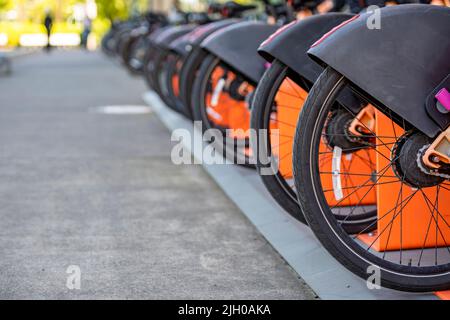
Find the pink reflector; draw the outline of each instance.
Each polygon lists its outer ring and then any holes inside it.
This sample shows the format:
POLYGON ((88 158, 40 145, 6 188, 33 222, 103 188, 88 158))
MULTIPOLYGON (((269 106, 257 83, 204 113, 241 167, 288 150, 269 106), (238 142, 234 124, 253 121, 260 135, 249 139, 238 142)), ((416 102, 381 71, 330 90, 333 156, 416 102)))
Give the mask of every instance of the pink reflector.
POLYGON ((436 94, 436 98, 444 108, 448 111, 450 111, 450 94, 446 88, 443 88, 436 94))

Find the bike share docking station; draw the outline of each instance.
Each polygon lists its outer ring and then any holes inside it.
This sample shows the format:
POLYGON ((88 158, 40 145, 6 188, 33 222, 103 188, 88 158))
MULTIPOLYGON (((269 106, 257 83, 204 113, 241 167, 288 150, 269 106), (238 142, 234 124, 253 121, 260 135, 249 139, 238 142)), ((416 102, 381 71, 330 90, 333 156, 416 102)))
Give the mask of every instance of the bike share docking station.
MULTIPOLYGON (((332 258, 320 244, 308 227, 295 220, 276 204, 266 190, 255 171, 235 165, 210 165, 203 163, 203 167, 229 197, 240 209, 272 246, 298 274, 316 293, 322 299, 378 299, 385 300, 414 299, 419 300, 450 299, 450 292, 419 294, 401 292, 383 288, 369 289, 366 282, 354 275, 332 258)), ((408 255, 404 252, 399 251, 399 247, 419 250, 423 247, 435 247, 438 238, 438 245, 444 246, 450 242, 450 232, 441 233, 439 225, 446 222, 437 215, 430 224, 430 215, 404 219, 399 222, 389 224, 390 219, 379 219, 376 230, 359 236, 359 240, 370 244, 380 254, 401 254, 408 260, 408 255), (415 239, 424 239, 424 234, 428 234, 426 243, 420 243, 415 239), (418 231, 417 223, 426 226, 418 231), (405 228, 409 232, 405 235, 405 228), (403 233, 398 231, 403 228, 403 233)), ((408 196, 416 190, 401 188, 400 184, 394 182, 395 172, 382 176, 386 181, 372 188, 362 189, 357 192, 369 192, 365 205, 369 208, 377 203, 377 197, 388 201, 383 201, 383 205, 393 208, 398 201, 408 201, 408 196)), ((192 123, 168 108, 154 92, 148 92, 142 97, 169 130, 183 129, 189 131, 194 137, 194 128, 192 123)), ((378 153, 368 154, 366 159, 353 159, 342 157, 342 161, 359 161, 358 165, 365 166, 368 161, 372 161, 379 168, 385 168, 391 152, 386 146, 393 143, 387 138, 377 149, 378 153)), ((374 125, 387 137, 401 136, 401 129, 394 127, 380 116, 374 125)), ((294 130, 287 121, 285 126, 280 125, 280 153, 284 152, 282 139, 286 132, 294 130)), ((205 159, 202 150, 192 150, 191 145, 184 145, 197 159, 205 159)), ((292 168, 287 165, 280 164, 280 171, 288 174, 292 168)), ((450 216, 450 205, 443 210, 439 210, 441 215, 450 216)), ((357 194, 346 201, 359 201, 357 194)), ((225 160, 215 161, 206 161, 208 163, 221 163, 225 160)), ((292 119, 289 115, 280 115, 281 118, 292 119)), ((382 211, 395 216, 398 212, 382 211)), ((431 198, 437 195, 425 194, 424 196, 431 198)), ((337 202, 335 193, 330 195, 337 202)), ((349 181, 341 181, 342 187, 349 181)), ((359 184, 356 179, 351 184, 359 184)), ((209 155, 214 158, 220 155, 209 155)), ((444 247, 437 250, 446 250, 444 247)))

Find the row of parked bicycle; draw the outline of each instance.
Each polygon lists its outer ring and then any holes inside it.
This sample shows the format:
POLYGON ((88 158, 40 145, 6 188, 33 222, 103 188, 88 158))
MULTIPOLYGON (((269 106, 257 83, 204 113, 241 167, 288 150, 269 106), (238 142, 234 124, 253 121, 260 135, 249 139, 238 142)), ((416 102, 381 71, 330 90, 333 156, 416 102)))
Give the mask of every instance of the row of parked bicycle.
POLYGON ((450 289, 450 9, 448 3, 430 4, 395 4, 364 12, 364 6, 370 2, 289 1, 275 4, 264 0, 264 11, 258 11, 258 6, 243 6, 233 2, 211 5, 207 13, 184 14, 182 25, 174 25, 164 16, 153 13, 114 25, 103 41, 103 49, 108 55, 118 57, 132 73, 143 75, 149 85, 171 109, 194 121, 201 121, 203 130, 214 129, 214 142, 231 161, 258 169, 265 185, 275 199, 288 213, 309 226, 327 250, 348 269, 366 280, 375 266, 380 272, 382 286, 399 290, 424 292, 450 289))

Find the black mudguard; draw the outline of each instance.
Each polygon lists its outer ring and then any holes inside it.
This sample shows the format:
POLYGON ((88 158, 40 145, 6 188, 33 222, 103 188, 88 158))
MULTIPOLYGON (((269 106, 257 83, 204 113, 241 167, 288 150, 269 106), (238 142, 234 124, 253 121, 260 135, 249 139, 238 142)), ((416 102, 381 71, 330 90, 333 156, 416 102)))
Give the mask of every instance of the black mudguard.
POLYGON ((151 33, 148 37, 148 41, 152 44, 154 44, 161 35, 162 34, 167 31, 174 27, 172 26, 166 26, 158 29, 151 33))
POLYGON ((309 53, 311 57, 324 65, 330 66, 342 74, 363 91, 369 94, 372 98, 403 118, 415 127, 430 137, 434 137, 450 123, 449 118, 443 126, 442 122, 434 121, 426 109, 425 105, 427 98, 444 80, 450 74, 450 8, 416 4, 390 7, 381 9, 381 29, 370 30, 367 26, 367 19, 371 14, 367 13, 354 18, 331 31, 314 44, 309 53))
POLYGON ((231 67, 255 83, 259 81, 265 70, 265 61, 258 55, 257 50, 261 43, 277 30, 279 27, 259 22, 249 22, 247 21, 234 24, 215 32, 208 37, 201 43, 201 47, 205 50, 215 55, 231 67))
POLYGON ((181 37, 170 43, 169 48, 180 55, 184 57, 188 55, 192 51, 193 47, 198 46, 206 38, 213 33, 232 24, 239 22, 239 20, 235 19, 228 19, 214 22, 204 25, 199 26, 187 34, 181 37))
POLYGON ((180 26, 174 26, 169 28, 163 32, 158 35, 159 36, 155 38, 154 42, 158 47, 166 50, 170 50, 170 43, 171 43, 176 39, 183 36, 196 28, 196 25, 182 25, 180 26))
POLYGON ((266 61, 271 62, 276 59, 280 61, 307 80, 311 83, 314 83, 323 71, 323 68, 317 64, 308 57, 307 52, 311 46, 327 32, 334 27, 351 18, 354 15, 341 13, 332 13, 324 15, 318 15, 294 22, 280 29, 272 35, 262 44, 258 50, 259 53, 266 61))

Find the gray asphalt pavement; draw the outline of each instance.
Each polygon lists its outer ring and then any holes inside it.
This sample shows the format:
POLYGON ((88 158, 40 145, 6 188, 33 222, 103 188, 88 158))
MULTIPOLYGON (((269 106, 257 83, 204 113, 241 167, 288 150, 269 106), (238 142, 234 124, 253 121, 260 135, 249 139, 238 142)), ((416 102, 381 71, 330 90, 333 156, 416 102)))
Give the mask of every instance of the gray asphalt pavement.
POLYGON ((131 77, 121 68, 98 53, 71 51, 57 51, 49 55, 37 54, 17 61, 12 77, 0 78, 0 299, 312 299, 315 295, 286 264, 199 166, 174 166, 170 160, 170 134, 154 115, 109 115, 92 112, 93 108, 111 105, 143 105, 141 95, 146 89, 142 80, 131 77), (66 286, 69 265, 79 266, 81 273, 81 290, 69 290, 66 286))

